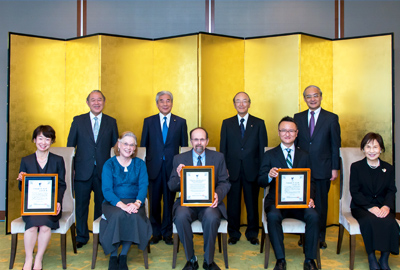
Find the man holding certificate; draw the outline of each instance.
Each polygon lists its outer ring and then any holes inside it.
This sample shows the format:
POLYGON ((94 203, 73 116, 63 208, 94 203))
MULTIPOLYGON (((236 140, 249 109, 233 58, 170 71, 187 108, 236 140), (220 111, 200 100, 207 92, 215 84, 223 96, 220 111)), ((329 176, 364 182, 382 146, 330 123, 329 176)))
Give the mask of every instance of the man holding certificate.
MULTIPOLYGON (((267 216, 269 237, 274 250, 277 261, 274 270, 281 270, 286 269, 285 252, 283 241, 282 219, 287 218, 293 218, 301 220, 306 223, 305 241, 305 254, 304 269, 317 269, 315 262, 317 255, 317 249, 319 229, 319 218, 314 206, 315 188, 315 183, 311 177, 310 199, 308 203, 308 208, 282 209, 277 209, 275 204, 278 172, 278 169, 310 168, 310 160, 308 154, 303 150, 294 147, 294 142, 297 136, 298 132, 297 126, 293 118, 286 116, 280 121, 278 127, 278 134, 281 140, 281 144, 269 151, 265 152, 259 174, 258 182, 260 186, 265 188, 269 186, 269 192, 265 198, 264 207, 267 216)), ((295 191, 293 188, 290 192, 286 189, 279 195, 281 199, 285 196, 291 197, 295 191)))
POLYGON ((196 205, 196 201, 203 202, 207 200, 208 189, 207 185, 200 184, 208 181, 203 174, 206 173, 210 165, 214 170, 214 193, 212 197, 210 206, 182 206, 180 197, 175 202, 173 208, 173 221, 175 224, 180 238, 184 247, 187 262, 183 269, 186 270, 198 269, 199 265, 196 257, 194 253, 193 240, 193 233, 191 227, 191 223, 197 219, 202 222, 204 245, 204 258, 203 269, 220 269, 214 261, 215 242, 219 225, 222 217, 226 219, 227 215, 225 206, 223 200, 230 188, 226 166, 223 154, 218 152, 205 149, 209 141, 207 131, 200 127, 193 129, 190 133, 190 140, 194 150, 174 156, 173 167, 168 185, 171 191, 175 192, 181 190, 181 171, 183 171, 185 166, 197 166, 199 173, 193 174, 194 170, 192 167, 190 172, 185 173, 187 182, 182 184, 192 186, 186 189, 192 194, 180 194, 186 198, 193 196, 192 205, 196 205), (201 198, 197 191, 204 188, 205 198, 201 198), (199 182, 193 186, 190 182, 194 182, 198 176, 199 182), (203 166, 207 169, 203 170, 203 166))

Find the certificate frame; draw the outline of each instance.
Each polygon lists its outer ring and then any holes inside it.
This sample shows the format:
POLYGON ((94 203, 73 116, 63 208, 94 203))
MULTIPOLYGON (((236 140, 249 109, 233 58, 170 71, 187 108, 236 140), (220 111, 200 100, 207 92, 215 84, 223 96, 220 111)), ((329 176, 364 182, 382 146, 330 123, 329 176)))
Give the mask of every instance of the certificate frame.
POLYGON ((58 174, 23 174, 22 178, 21 199, 21 216, 38 215, 57 215, 58 184, 58 174), (39 196, 44 194, 47 199, 41 204, 36 205, 29 199, 33 199, 34 196, 39 196), (39 191, 44 193, 42 194, 38 193, 38 191, 34 190, 39 188, 42 184, 46 187, 39 191))
POLYGON ((214 175, 214 166, 184 166, 181 171, 181 179, 180 183, 181 193, 181 206, 194 207, 208 207, 212 205, 214 201, 215 180, 214 175), (203 176, 207 178, 206 180, 209 187, 204 187, 206 194, 204 199, 197 198, 193 199, 190 198, 190 190, 195 187, 191 188, 190 183, 190 178, 199 174, 203 174, 203 176))
POLYGON ((276 200, 275 204, 277 209, 286 209, 307 208, 310 200, 311 170, 308 168, 297 168, 293 169, 278 169, 278 175, 276 178, 276 192, 275 196, 276 200), (294 178, 299 191, 297 192, 291 192, 291 194, 285 194, 285 190, 289 190, 292 191, 293 189, 287 181, 287 177, 289 177, 293 180, 294 178), (292 200, 290 197, 297 198, 292 200))

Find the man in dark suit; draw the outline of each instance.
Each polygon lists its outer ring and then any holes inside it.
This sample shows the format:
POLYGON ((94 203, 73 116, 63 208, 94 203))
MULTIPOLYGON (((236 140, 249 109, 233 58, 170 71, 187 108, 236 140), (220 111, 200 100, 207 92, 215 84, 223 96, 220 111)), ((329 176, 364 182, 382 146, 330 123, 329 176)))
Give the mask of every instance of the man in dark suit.
POLYGON ((190 166, 214 166, 215 187, 214 200, 213 204, 209 207, 191 207, 181 206, 181 198, 177 199, 173 207, 173 221, 175 224, 181 241, 184 247, 187 262, 183 270, 194 270, 199 268, 197 258, 194 254, 193 239, 193 233, 191 227, 191 223, 197 219, 202 222, 204 245, 204 256, 203 269, 208 269, 215 270, 220 269, 214 261, 215 243, 219 225, 222 217, 226 219, 227 215, 223 200, 229 190, 230 186, 224 156, 218 152, 205 149, 209 142, 207 130, 199 127, 194 129, 190 133, 190 138, 193 150, 175 156, 173 162, 173 170, 168 185, 171 191, 180 191, 180 172, 185 165, 190 166))
POLYGON ((146 147, 146 162, 149 178, 150 219, 153 231, 153 236, 149 242, 154 245, 164 238, 165 243, 169 245, 173 245, 172 232, 172 208, 175 197, 175 192, 171 192, 167 185, 172 169, 172 165, 173 157, 179 153, 179 146, 184 147, 188 146, 188 140, 186 120, 175 115, 171 114, 173 103, 173 95, 168 91, 162 91, 156 94, 156 103, 160 112, 157 114, 144 119, 140 147, 146 147), (161 196, 163 199, 163 210, 161 207, 161 196), (161 220, 161 212, 163 212, 162 222, 161 220))
POLYGON ((312 178, 311 182, 309 208, 297 209, 277 209, 275 205, 276 181, 278 174, 277 170, 281 168, 310 168, 311 163, 308 154, 304 151, 294 146, 294 142, 298 132, 296 124, 293 118, 289 117, 285 117, 279 122, 278 129, 278 134, 281 140, 281 144, 269 151, 265 152, 262 162, 259 174, 258 182, 261 187, 270 187, 268 195, 265 197, 264 206, 267 216, 267 222, 269 236, 274 250, 277 261, 274 270, 282 270, 286 269, 285 252, 283 240, 282 220, 285 218, 295 218, 306 222, 305 243, 305 253, 304 270, 317 269, 315 261, 317 254, 317 250, 319 227, 319 219, 318 214, 314 208, 315 184, 312 178))
POLYGON ((102 213, 101 207, 104 199, 102 192, 101 177, 103 165, 106 160, 110 158, 110 149, 116 144, 118 137, 118 130, 116 120, 109 116, 102 113, 105 102, 105 97, 100 90, 94 90, 87 96, 87 103, 91 112, 74 117, 70 130, 67 143, 67 147, 76 147, 76 152, 74 162, 75 175, 74 176, 74 183, 76 211, 77 247, 80 248, 88 242, 89 238, 89 234, 87 222, 91 190, 93 190, 95 206, 94 213, 94 219, 100 217, 102 213))
POLYGON ((328 204, 328 194, 330 187, 330 182, 336 179, 338 175, 338 171, 340 167, 339 162, 339 149, 341 145, 340 128, 338 116, 321 108, 322 92, 317 86, 311 85, 303 91, 303 97, 309 108, 308 110, 295 114, 294 118, 298 126, 298 136, 294 144, 309 153, 311 161, 311 169, 312 175, 316 182, 316 196, 315 200, 317 213, 320 215, 320 245, 324 250, 327 246, 325 241, 328 204))
POLYGON ((229 173, 231 188, 227 196, 228 227, 229 237, 229 244, 234 245, 241 237, 240 227, 241 205, 241 199, 242 187, 247 213, 247 228, 245 233, 247 240, 254 245, 259 245, 258 235, 259 229, 258 198, 259 192, 259 187, 257 183, 257 177, 264 151, 268 143, 267 133, 264 121, 249 114, 248 109, 250 108, 251 102, 249 95, 244 92, 238 92, 233 99, 233 104, 238 114, 223 121, 221 131, 220 150, 225 156, 227 166, 229 173))

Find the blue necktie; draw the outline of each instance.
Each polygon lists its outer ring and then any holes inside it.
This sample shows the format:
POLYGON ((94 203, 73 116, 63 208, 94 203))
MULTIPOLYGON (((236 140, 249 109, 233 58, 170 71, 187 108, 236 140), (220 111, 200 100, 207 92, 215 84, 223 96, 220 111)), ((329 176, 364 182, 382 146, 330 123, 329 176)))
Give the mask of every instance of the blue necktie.
POLYGON ((243 124, 245 120, 244 118, 241 118, 240 123, 241 121, 240 126, 241 132, 241 136, 243 139, 245 131, 244 124, 243 124))
POLYGON ((168 132, 167 119, 167 118, 165 115, 163 119, 164 119, 164 120, 162 132, 163 140, 164 144, 165 144, 168 132))
POLYGON ((197 166, 202 166, 201 157, 199 154, 198 159, 197 166))
POLYGON ((95 122, 94 125, 93 131, 94 135, 94 139, 96 143, 97 139, 99 131, 99 122, 97 117, 94 117, 95 122))
POLYGON ((292 162, 292 158, 290 153, 291 151, 292 150, 288 148, 284 149, 288 152, 286 160, 286 162, 289 168, 292 169, 293 165, 292 162))

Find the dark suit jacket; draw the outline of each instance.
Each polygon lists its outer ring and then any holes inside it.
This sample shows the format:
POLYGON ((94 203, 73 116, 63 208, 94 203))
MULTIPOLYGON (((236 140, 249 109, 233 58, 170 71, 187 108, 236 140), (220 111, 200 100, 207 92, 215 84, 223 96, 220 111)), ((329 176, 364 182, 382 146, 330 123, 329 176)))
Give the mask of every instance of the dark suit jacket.
MULTIPOLYGON (((264 203, 264 208, 269 206, 275 204, 276 182, 274 177, 270 183, 268 183, 268 176, 269 172, 273 167, 280 168, 288 168, 285 158, 284 154, 280 145, 278 146, 266 152, 265 152, 259 173, 258 182, 260 186, 264 188, 270 186, 269 192, 266 197, 264 203)), ((294 153, 293 168, 310 168, 311 163, 308 153, 298 148, 296 148, 294 153)), ((313 177, 311 177, 310 198, 314 200, 315 196, 315 183, 313 177)))
POLYGON ((308 123, 308 110, 295 114, 294 118, 297 124, 299 132, 295 142, 296 146, 310 153, 312 176, 316 179, 330 179, 332 175, 332 170, 337 170, 340 168, 339 157, 339 149, 341 145, 340 128, 337 115, 322 109, 321 109, 312 137, 310 138, 308 123))
POLYGON ((94 164, 96 160, 96 166, 99 177, 101 177, 103 165, 110 157, 110 149, 114 146, 118 139, 118 131, 117 124, 115 119, 103 113, 102 116, 97 142, 95 142, 91 123, 89 113, 87 113, 74 117, 70 130, 67 143, 67 147, 76 147, 76 152, 74 162, 75 176, 75 180, 86 181, 91 177, 94 168, 94 164))
POLYGON ((224 120, 222 124, 221 133, 220 150, 225 156, 227 167, 229 171, 230 181, 236 181, 239 177, 241 161, 243 164, 244 171, 247 181, 251 182, 256 181, 262 158, 264 153, 264 149, 268 144, 268 140, 267 133, 264 121, 251 115, 249 115, 244 137, 242 140, 237 114, 235 116, 224 120))
POLYGON ((391 212, 395 213, 395 195, 397 191, 395 183, 395 176, 393 166, 384 161, 380 160, 380 167, 376 169, 378 174, 375 180, 370 173, 370 169, 365 158, 352 164, 350 171, 350 190, 352 198, 350 207, 353 209, 357 208, 368 209, 375 206, 381 207, 385 205, 389 207, 391 212))
POLYGON ((188 146, 188 138, 186 120, 175 115, 171 114, 171 116, 165 145, 164 145, 159 115, 157 114, 144 119, 141 141, 140 146, 142 147, 146 147, 146 162, 149 178, 150 179, 156 179, 161 169, 164 156, 165 158, 166 167, 168 179, 171 172, 173 157, 179 153, 179 146, 184 147, 188 146))
MULTIPOLYGON (((218 196, 218 207, 222 214, 225 219, 227 218, 227 214, 225 206, 223 200, 227 194, 231 186, 229 182, 226 165, 223 154, 218 152, 206 149, 205 151, 206 166, 214 166, 215 182, 215 192, 218 196)), ((179 165, 182 164, 189 166, 193 166, 192 150, 175 156, 173 162, 173 168, 168 184, 169 189, 174 192, 180 191, 180 176, 178 175, 176 170, 179 165)), ((180 204, 180 198, 178 198, 173 207, 173 213, 176 207, 180 204)))
MULTIPOLYGON (((63 157, 56 155, 50 152, 48 156, 47 168, 45 173, 58 173, 58 193, 57 202, 62 204, 64 194, 66 189, 65 176, 65 165, 63 157)), ((36 160, 36 156, 35 153, 22 158, 20 166, 20 172, 33 173, 39 173, 39 165, 36 160)), ((19 188, 21 191, 21 182, 19 182, 19 188)))

